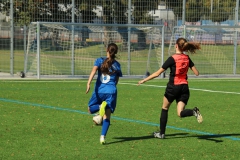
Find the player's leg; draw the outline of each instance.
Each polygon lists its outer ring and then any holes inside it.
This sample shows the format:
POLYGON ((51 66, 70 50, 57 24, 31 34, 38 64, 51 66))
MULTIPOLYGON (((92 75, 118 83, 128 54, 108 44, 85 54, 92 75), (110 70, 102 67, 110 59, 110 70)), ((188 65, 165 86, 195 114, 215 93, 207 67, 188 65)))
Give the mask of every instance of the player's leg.
POLYGON ((160 132, 154 132, 154 137, 159 138, 165 138, 165 134, 167 122, 168 120, 168 111, 171 104, 175 99, 175 90, 176 90, 174 85, 169 83, 167 85, 163 99, 162 110, 161 109, 160 122, 160 132))
POLYGON ((162 108, 160 118, 160 132, 154 132, 154 137, 159 138, 165 139, 163 138, 165 138, 166 124, 167 126, 168 116, 168 110, 171 104, 171 102, 169 102, 167 98, 164 95, 163 100, 162 108))
MULTIPOLYGON (((92 96, 89 101, 88 106, 89 106, 88 108, 88 112, 91 114, 97 113, 99 111, 102 101, 101 97, 97 93, 93 92, 92 96)), ((98 114, 93 117, 93 122, 97 125, 98 125, 102 124, 102 116, 101 116, 98 114)))
POLYGON ((100 106, 100 108, 99 112, 100 116, 104 117, 103 116, 105 115, 106 105, 107 107, 107 102, 105 101, 103 101, 100 106))
POLYGON ((195 116, 196 117, 198 122, 201 123, 202 123, 203 119, 199 109, 196 107, 195 107, 192 109, 184 109, 185 107, 185 103, 181 101, 179 101, 177 105, 177 110, 178 116, 182 118, 191 116, 195 116))
POLYGON ((114 113, 116 107, 117 95, 118 94, 109 94, 107 95, 106 96, 106 100, 105 100, 107 104, 105 111, 105 113, 103 117, 102 129, 100 139, 100 143, 103 144, 105 143, 105 138, 107 134, 110 124, 111 113, 114 113))
POLYGON ((176 96, 177 108, 177 114, 178 116, 183 118, 184 117, 194 116, 193 115, 193 110, 189 109, 185 109, 185 105, 186 106, 189 99, 190 95, 189 89, 187 84, 182 84, 184 85, 180 85, 179 88, 179 93, 177 97, 176 96))
POLYGON ((177 104, 177 115, 182 118, 186 117, 193 116, 193 110, 191 109, 185 109, 185 103, 181 101, 178 101, 177 104))
POLYGON ((110 124, 111 111, 110 108, 107 108, 105 112, 105 115, 103 116, 102 129, 100 138, 100 142, 101 144, 105 144, 106 142, 105 143, 105 138, 107 134, 110 124))
POLYGON ((183 118, 185 117, 194 116, 196 117, 198 122, 201 123, 203 119, 198 108, 196 107, 195 107, 192 109, 185 109, 186 104, 187 105, 190 95, 190 94, 189 90, 188 85, 182 85, 182 92, 180 96, 176 98, 177 104, 177 112, 178 116, 183 118))
POLYGON ((94 92, 93 92, 88 104, 89 108, 88 106, 88 112, 91 114, 93 114, 99 111, 100 105, 102 102, 101 97, 100 99, 99 95, 94 92))

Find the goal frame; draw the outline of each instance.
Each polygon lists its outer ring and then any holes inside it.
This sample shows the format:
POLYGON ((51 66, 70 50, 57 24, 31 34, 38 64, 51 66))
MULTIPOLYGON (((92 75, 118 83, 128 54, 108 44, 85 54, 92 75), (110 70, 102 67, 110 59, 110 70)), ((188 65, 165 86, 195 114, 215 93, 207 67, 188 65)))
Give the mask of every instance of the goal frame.
MULTIPOLYGON (((74 67, 75 69, 74 62, 74 26, 92 26, 111 27, 127 27, 128 40, 127 45, 128 58, 127 67, 128 68, 127 75, 125 75, 123 76, 130 77, 141 77, 145 76, 144 73, 141 75, 131 75, 130 71, 131 65, 131 45, 130 47, 131 41, 131 28, 142 27, 152 27, 159 28, 159 31, 160 29, 162 35, 161 40, 161 44, 164 44, 164 32, 165 28, 164 25, 154 25, 134 24, 105 24, 85 23, 70 23, 52 22, 33 22, 30 24, 35 25, 36 25, 37 29, 36 30, 36 38, 37 44, 36 42, 37 48, 36 54, 37 62, 37 79, 40 79, 41 77, 41 70, 40 61, 41 61, 40 57, 41 53, 40 45, 40 25, 60 25, 73 26, 71 39, 72 43, 72 67, 71 65, 72 71, 72 75, 70 76, 74 76, 74 67)), ((162 45, 161 48, 161 65, 163 64, 164 58, 164 45, 162 45)), ((148 70, 149 63, 150 59, 149 58, 151 53, 151 49, 149 46, 149 52, 146 54, 148 55, 147 62, 147 69, 145 70, 148 70)), ((27 64, 27 60, 28 56, 26 55, 24 67, 25 74, 26 72, 27 64)), ((163 77, 163 75, 160 76, 163 77)))
MULTIPOLYGON (((174 52, 175 48, 174 47, 176 40, 175 36, 179 38, 180 37, 186 38, 187 40, 195 42, 198 42, 199 39, 192 38, 188 38, 191 36, 189 32, 194 31, 194 36, 192 37, 197 37, 195 34, 195 32, 201 33, 201 32, 206 34, 209 35, 213 34, 222 36, 220 39, 221 42, 216 42, 212 44, 209 41, 205 43, 210 46, 214 46, 214 45, 218 46, 222 44, 225 45, 223 41, 224 41, 222 37, 226 34, 231 34, 232 38, 232 42, 231 43, 227 43, 226 45, 230 46, 234 49, 230 52, 233 56, 232 67, 231 65, 232 71, 229 70, 227 73, 219 73, 201 74, 204 77, 224 77, 228 76, 228 77, 237 75, 237 55, 237 50, 239 42, 238 42, 240 30, 240 26, 232 26, 218 25, 220 26, 212 25, 180 25, 182 26, 177 26, 173 29, 169 47, 168 51, 168 55, 171 56, 174 52), (201 31, 198 30, 203 30, 201 31), (186 34, 188 33, 189 35, 186 34)), ((209 50, 209 53, 211 53, 211 50, 209 50)), ((202 67, 202 64, 201 66, 198 67, 202 67)), ((222 51, 219 49, 218 49, 218 50, 222 51)), ((203 71, 206 72, 206 70, 203 71)), ((221 67, 223 66, 218 66, 221 67)))

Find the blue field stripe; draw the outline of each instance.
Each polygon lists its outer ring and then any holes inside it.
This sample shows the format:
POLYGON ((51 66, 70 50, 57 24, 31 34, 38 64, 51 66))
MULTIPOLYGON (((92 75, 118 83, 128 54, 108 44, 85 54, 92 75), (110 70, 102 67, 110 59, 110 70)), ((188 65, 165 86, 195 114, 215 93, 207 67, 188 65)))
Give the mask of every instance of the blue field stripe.
MULTIPOLYGON (((0 98, 0 101, 12 103, 22 104, 25 105, 38 107, 50 109, 54 109, 56 110, 72 112, 87 115, 92 115, 87 112, 85 112, 78 110, 71 109, 58 107, 51 106, 40 104, 33 103, 20 101, 16 100, 7 99, 3 98, 0 98)), ((231 136, 223 136, 216 134, 205 132, 200 131, 196 130, 192 130, 184 128, 180 128, 172 126, 167 126, 167 128, 168 128, 181 131, 190 132, 188 133, 193 133, 210 136, 215 137, 220 137, 230 139, 236 141, 240 141, 240 138, 235 137, 231 136)), ((138 120, 128 119, 129 118, 124 118, 113 116, 110 117, 117 120, 119 120, 136 123, 148 125, 153 126, 159 126, 159 124, 155 123, 142 121, 138 120)))

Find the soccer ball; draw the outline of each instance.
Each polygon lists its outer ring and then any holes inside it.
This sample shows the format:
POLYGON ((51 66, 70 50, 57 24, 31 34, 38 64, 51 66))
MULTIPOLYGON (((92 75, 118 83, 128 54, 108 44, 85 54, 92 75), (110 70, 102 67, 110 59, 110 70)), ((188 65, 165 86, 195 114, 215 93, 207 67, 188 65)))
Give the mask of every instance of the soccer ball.
POLYGON ((20 76, 21 78, 25 78, 25 74, 22 70, 20 73, 20 76))
POLYGON ((93 118, 93 122, 97 125, 101 125, 102 123, 102 116, 98 115, 95 115, 93 118))

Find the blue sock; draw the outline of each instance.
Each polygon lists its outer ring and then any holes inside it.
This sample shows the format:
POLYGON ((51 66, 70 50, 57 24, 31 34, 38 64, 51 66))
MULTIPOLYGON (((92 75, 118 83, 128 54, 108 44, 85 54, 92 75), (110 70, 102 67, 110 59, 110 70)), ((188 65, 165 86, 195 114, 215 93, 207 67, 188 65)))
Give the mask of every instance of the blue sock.
POLYGON ((89 109, 91 113, 91 114, 95 113, 99 111, 99 105, 92 105, 94 106, 90 106, 89 109))
POLYGON ((110 125, 110 120, 108 119, 104 119, 103 121, 101 135, 107 136, 106 135, 110 125))

